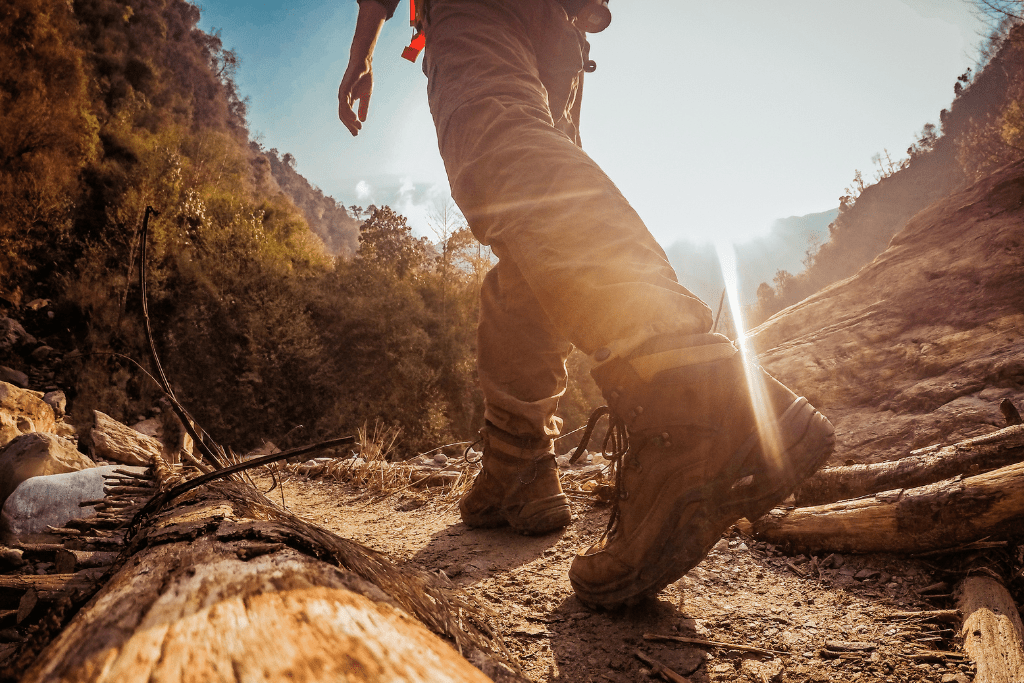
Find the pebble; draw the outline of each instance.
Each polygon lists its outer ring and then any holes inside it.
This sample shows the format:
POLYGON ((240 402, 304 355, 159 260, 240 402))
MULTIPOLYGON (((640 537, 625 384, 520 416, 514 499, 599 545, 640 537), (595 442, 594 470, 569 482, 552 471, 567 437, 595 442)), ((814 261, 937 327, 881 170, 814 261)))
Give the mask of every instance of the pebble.
POLYGON ((433 459, 435 463, 442 466, 448 464, 448 456, 443 453, 437 453, 433 459))
POLYGON ((857 572, 854 576, 854 578, 861 581, 865 581, 880 575, 879 571, 866 568, 857 572))

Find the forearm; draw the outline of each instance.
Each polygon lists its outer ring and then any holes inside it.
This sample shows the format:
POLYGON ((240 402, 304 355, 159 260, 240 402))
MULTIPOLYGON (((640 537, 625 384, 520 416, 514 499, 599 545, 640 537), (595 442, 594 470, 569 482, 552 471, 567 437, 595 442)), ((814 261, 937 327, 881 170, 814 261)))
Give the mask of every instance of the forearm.
POLYGON ((372 60, 374 49, 384 23, 390 14, 388 8, 375 0, 365 0, 359 3, 359 9, 356 27, 350 50, 350 65, 361 63, 369 64, 372 60))
POLYGON ((384 23, 390 14, 386 6, 375 0, 366 0, 360 2, 356 27, 351 46, 349 63, 339 88, 339 119, 353 135, 357 135, 366 118, 373 87, 372 60, 374 49, 384 23), (353 109, 358 101, 358 110, 353 109))

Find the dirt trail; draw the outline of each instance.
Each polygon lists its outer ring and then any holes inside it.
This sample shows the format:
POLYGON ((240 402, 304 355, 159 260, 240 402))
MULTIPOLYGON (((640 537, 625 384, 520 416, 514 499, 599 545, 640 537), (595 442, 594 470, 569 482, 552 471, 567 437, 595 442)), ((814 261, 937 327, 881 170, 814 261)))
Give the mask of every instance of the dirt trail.
MULTIPOLYGON (((926 602, 915 592, 942 579, 925 560, 911 561, 889 556, 847 556, 839 567, 815 570, 822 558, 790 557, 732 531, 694 571, 647 603, 616 613, 591 612, 575 599, 566 575, 575 552, 600 538, 609 510, 574 501, 575 523, 562 532, 528 538, 505 530, 474 530, 461 523, 456 506, 422 494, 397 494, 375 501, 350 486, 329 481, 291 476, 284 485, 284 503, 292 511, 343 536, 430 571, 440 571, 501 613, 506 641, 533 681, 651 681, 650 669, 635 655, 639 651, 694 681, 804 682, 809 681, 971 681, 973 670, 969 664, 920 662, 910 656, 923 650, 959 650, 949 626, 893 617, 893 612, 949 607, 943 597, 926 602), (645 641, 643 635, 652 633, 700 638, 772 650, 777 654, 763 656, 738 650, 645 641), (833 641, 869 643, 873 647, 862 654, 833 655, 825 645, 833 641), (854 576, 866 569, 876 573, 865 581, 854 576)), ((279 491, 270 496, 280 503, 279 491)))

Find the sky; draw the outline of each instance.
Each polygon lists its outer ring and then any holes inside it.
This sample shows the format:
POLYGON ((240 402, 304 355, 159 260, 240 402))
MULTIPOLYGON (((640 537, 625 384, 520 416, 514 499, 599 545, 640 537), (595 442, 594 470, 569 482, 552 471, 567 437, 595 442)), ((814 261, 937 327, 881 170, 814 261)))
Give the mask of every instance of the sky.
MULTIPOLYGON (((886 150, 901 158, 927 122, 938 124, 940 111, 951 103, 955 78, 974 64, 984 28, 964 0, 861 0, 841 3, 816 0, 701 0, 611 1, 612 26, 590 38, 597 71, 586 78, 581 131, 585 151, 605 169, 666 249, 676 242, 748 241, 768 233, 777 219, 833 209, 858 169, 871 179, 873 156, 886 150)), ((449 199, 449 189, 427 106, 423 71, 399 56, 410 35, 405 1, 385 28, 374 59, 375 87, 368 120, 358 137, 352 137, 337 120, 337 87, 345 68, 357 10, 356 0, 200 0, 202 29, 220 31, 224 44, 240 56, 237 84, 249 101, 249 129, 266 148, 294 154, 299 172, 344 205, 388 204, 408 217, 415 231, 428 236, 428 211, 449 199)))

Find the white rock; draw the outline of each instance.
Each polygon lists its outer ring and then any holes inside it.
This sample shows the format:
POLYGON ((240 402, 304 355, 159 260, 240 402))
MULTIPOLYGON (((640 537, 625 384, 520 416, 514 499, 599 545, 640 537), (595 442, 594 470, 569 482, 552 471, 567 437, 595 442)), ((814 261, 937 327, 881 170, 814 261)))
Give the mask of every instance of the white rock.
POLYGON ((44 541, 48 526, 63 527, 69 520, 91 516, 96 512, 94 507, 80 507, 82 501, 103 499, 104 495, 105 475, 113 474, 114 470, 123 469, 139 473, 145 472, 145 468, 132 468, 121 465, 112 465, 73 472, 34 477, 21 483, 5 502, 0 517, 0 538, 4 543, 44 541))
POLYGON ((0 505, 21 483, 30 478, 71 472, 96 467, 94 463, 86 456, 78 451, 74 444, 53 434, 39 433, 28 433, 20 436, 0 450, 0 505))
POLYGON ((558 467, 563 468, 567 468, 571 465, 569 464, 570 456, 562 455, 563 456, 558 456, 555 460, 558 467))

